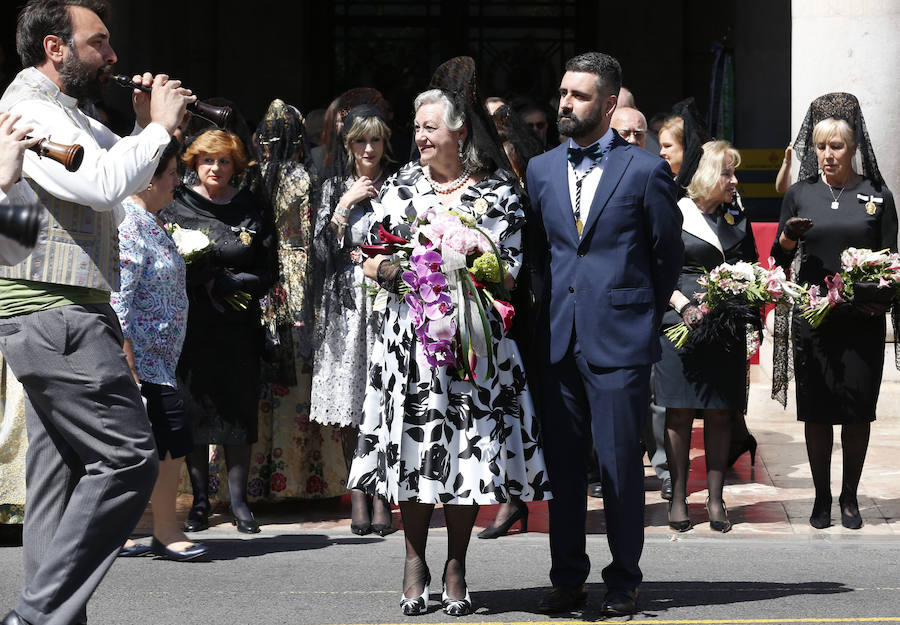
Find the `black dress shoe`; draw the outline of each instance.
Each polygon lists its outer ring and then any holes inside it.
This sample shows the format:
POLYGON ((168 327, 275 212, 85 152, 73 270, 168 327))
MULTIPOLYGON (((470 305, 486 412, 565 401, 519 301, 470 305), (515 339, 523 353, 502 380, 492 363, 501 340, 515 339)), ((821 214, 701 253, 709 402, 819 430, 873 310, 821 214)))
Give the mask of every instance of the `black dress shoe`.
POLYGON ((252 517, 248 519, 233 518, 232 524, 236 526, 238 532, 250 534, 260 533, 260 527, 257 521, 252 517))
POLYGON ((151 547, 140 544, 133 544, 135 545, 121 547, 117 557, 137 557, 145 555, 151 551, 151 547))
POLYGON ((860 529, 863 524, 858 505, 856 496, 846 496, 842 493, 839 498, 840 509, 842 525, 846 528, 851 529, 860 529))
POLYGON ((196 543, 192 546, 182 551, 171 550, 154 537, 151 544, 150 550, 156 555, 163 558, 175 561, 182 562, 192 560, 200 557, 206 555, 208 551, 208 547, 200 543, 196 543))
POLYGON ((672 481, 670 477, 668 477, 663 479, 660 492, 662 499, 669 501, 671 501, 673 496, 672 481))
POLYGON ((583 585, 579 588, 563 587, 555 587, 546 595, 541 600, 536 608, 537 612, 544 614, 552 614, 576 611, 584 607, 587 597, 587 593, 583 585))
POLYGON ((600 482, 589 483, 588 489, 588 493, 590 497, 597 498, 603 498, 602 487, 602 483, 600 482))
POLYGON ((28 621, 27 621, 19 615, 14 611, 10 611, 2 621, 0 625, 33 625, 28 621))
POLYGON ((601 615, 606 616, 624 616, 636 614, 637 606, 638 589, 631 590, 633 591, 617 590, 611 590, 606 593, 601 609, 601 615))

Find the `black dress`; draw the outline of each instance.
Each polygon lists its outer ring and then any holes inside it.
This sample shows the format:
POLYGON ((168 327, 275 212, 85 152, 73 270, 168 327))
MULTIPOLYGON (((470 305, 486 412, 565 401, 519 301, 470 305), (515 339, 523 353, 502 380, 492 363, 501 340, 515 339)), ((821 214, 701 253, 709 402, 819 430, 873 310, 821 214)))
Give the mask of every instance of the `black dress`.
MULTIPOLYGON (((798 420, 824 424, 841 424, 873 421, 882 377, 886 332, 884 316, 868 317, 849 304, 840 304, 829 313, 822 325, 815 329, 796 314, 793 319, 792 332, 798 420)), ((800 249, 799 272, 794 281, 819 286, 822 294, 826 292, 824 278, 841 271, 840 252, 849 247, 896 251, 897 231, 897 214, 892 195, 886 186, 878 192, 866 178, 853 187, 848 187, 840 194, 839 209, 830 208, 834 197, 826 184, 818 178, 796 182, 788 191, 783 202, 778 231, 771 254, 786 269, 794 259, 794 253, 800 249), (786 220, 794 216, 810 218, 814 225, 805 235, 794 252, 785 252, 778 242, 786 220), (870 216, 866 205, 869 196, 882 199, 870 216)))
POLYGON ((262 342, 259 299, 271 285, 273 261, 271 239, 258 203, 247 190, 240 191, 228 204, 215 204, 183 185, 176 191, 174 203, 162 211, 162 219, 167 222, 206 232, 214 246, 211 254, 189 264, 187 270, 189 306, 186 338, 177 369, 179 388, 192 421, 195 443, 244 445, 256 442, 262 342), (245 310, 237 310, 222 299, 241 290, 252 296, 245 310))
MULTIPOLYGON (((705 345, 688 351, 676 349, 668 338, 661 334, 660 339, 662 354, 661 360, 654 367, 656 405, 672 408, 735 410, 743 411, 746 404, 746 377, 747 357, 745 348, 729 351, 718 345, 705 345)), ((756 262, 758 258, 750 222, 743 213, 730 214, 734 224, 729 224, 722 212, 710 215, 702 214, 692 200, 684 198, 678 202, 685 219, 681 237, 685 247, 683 266, 676 288, 694 302, 694 294, 706 290, 696 282, 703 274, 724 262, 733 263, 739 261, 756 262)), ((663 331, 680 322, 682 317, 670 308, 663 316, 663 331)))

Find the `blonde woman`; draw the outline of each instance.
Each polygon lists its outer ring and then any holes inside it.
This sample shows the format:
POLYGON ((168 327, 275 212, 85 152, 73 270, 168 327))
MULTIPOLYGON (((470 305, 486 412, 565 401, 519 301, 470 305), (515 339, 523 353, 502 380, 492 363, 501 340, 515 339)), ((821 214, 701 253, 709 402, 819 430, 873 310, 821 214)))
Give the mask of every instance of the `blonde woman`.
MULTIPOLYGON (((324 182, 314 230, 315 261, 317 265, 313 291, 317 314, 310 419, 319 423, 341 427, 348 470, 357 447, 358 427, 361 418, 370 353, 375 342, 376 330, 371 300, 361 285, 375 283, 365 277, 361 266, 362 256, 359 246, 366 243, 378 202, 377 194, 388 175, 391 130, 376 108, 364 104, 350 110, 342 126, 341 136, 344 149, 344 169, 349 173, 330 178, 324 182)), ((392 525, 390 504, 381 496, 369 496, 355 488, 351 493, 351 530, 359 536, 374 532, 384 536, 395 531, 392 525)))
MULTIPOLYGON (((710 345, 688 351, 676 349, 669 339, 661 335, 662 359, 655 367, 655 394, 657 404, 666 408, 666 451, 672 479, 673 496, 669 506, 669 526, 676 531, 687 531, 691 526, 687 503, 687 484, 693 419, 698 416, 704 419, 704 439, 709 497, 707 503, 711 529, 727 533, 731 528, 723 498, 724 473, 727 468, 732 412, 744 410, 746 389, 746 355, 744 349, 727 351, 722 345, 710 345)), ((684 196, 678 203, 683 215, 682 240, 685 247, 684 261, 677 287, 670 299, 670 308, 663 317, 663 330, 682 320, 692 330, 703 321, 704 313, 693 298, 693 294, 702 290, 697 281, 707 271, 724 262, 755 261, 758 255, 749 221, 742 212, 730 207, 737 183, 735 170, 740 163, 740 154, 726 141, 709 141, 702 146, 702 156, 684 196)))

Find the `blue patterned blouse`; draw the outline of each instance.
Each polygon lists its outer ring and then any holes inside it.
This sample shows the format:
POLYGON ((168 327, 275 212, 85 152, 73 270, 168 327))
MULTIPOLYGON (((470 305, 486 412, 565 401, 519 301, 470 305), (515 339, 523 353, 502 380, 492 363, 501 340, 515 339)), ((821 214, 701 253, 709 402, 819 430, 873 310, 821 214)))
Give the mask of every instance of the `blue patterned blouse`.
POLYGON ((119 228, 121 283, 119 292, 111 294, 111 304, 119 319, 124 337, 132 342, 139 380, 176 387, 175 371, 185 338, 188 307, 185 264, 168 232, 158 224, 154 216, 129 198, 123 202, 125 216, 119 228))

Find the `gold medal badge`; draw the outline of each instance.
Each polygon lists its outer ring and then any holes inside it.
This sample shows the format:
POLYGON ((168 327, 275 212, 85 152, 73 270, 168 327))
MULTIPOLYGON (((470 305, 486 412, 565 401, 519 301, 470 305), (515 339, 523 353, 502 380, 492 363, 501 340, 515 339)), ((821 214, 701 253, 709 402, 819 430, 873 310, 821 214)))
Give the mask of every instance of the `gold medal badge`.
POLYGON ((245 231, 241 231, 239 234, 239 239, 241 243, 245 246, 249 246, 251 244, 252 238, 249 232, 245 231))
POLYGON ((735 220, 733 215, 729 212, 725 212, 724 215, 724 219, 728 225, 733 225, 735 224, 735 220))
POLYGON ((876 211, 876 205, 873 201, 869 200, 865 205, 865 209, 868 215, 874 215, 876 211))

